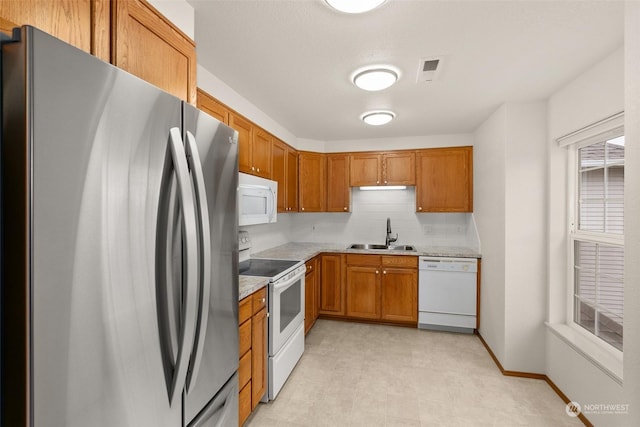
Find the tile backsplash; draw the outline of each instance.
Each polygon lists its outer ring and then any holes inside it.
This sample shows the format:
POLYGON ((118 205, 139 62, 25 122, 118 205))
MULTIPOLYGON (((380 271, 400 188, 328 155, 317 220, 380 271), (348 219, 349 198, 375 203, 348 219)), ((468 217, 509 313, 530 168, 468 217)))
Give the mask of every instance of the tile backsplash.
POLYGON ((352 213, 308 213, 278 214, 278 223, 243 227, 251 233, 253 244, 253 253, 291 241, 302 242, 327 242, 347 245, 351 243, 384 243, 386 232, 386 219, 391 218, 392 235, 398 234, 397 244, 409 244, 421 246, 462 246, 480 250, 473 214, 467 213, 415 213, 415 188, 409 187, 405 190, 365 191, 352 187, 352 213))

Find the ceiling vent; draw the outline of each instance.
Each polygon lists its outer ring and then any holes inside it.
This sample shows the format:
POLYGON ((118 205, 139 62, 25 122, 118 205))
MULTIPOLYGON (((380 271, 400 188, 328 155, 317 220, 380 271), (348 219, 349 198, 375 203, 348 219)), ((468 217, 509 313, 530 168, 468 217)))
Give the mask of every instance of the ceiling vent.
POLYGON ((421 58, 419 63, 419 67, 417 77, 417 83, 425 81, 427 82, 437 80, 439 74, 442 67, 442 57, 431 57, 427 58, 421 58))

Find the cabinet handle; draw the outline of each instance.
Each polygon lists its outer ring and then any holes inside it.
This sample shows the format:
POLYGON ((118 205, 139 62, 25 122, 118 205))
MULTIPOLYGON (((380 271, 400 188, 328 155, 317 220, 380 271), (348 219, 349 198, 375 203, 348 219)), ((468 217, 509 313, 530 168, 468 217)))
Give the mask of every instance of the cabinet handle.
POLYGON ((346 207, 344 207, 343 210, 346 211, 349 209, 346 207))
POLYGON ((260 172, 260 169, 258 167, 256 171, 259 172, 260 172))
POLYGON ((378 180, 377 179, 376 184, 379 184, 381 182, 378 180))
POLYGON ((252 166, 251 169, 253 171, 255 171, 255 167, 252 166))
POLYGON ((380 271, 376 270, 376 274, 379 274, 379 272, 380 271))
POLYGON ((385 271, 384 269, 383 274, 387 274, 386 269, 385 271))
POLYGON ((418 210, 421 211, 422 211, 422 207, 418 207, 418 210))
POLYGON ((306 208, 301 208, 302 211, 306 210, 304 209, 306 208))
POLYGON ((385 180, 384 183, 387 184, 389 182, 385 180))

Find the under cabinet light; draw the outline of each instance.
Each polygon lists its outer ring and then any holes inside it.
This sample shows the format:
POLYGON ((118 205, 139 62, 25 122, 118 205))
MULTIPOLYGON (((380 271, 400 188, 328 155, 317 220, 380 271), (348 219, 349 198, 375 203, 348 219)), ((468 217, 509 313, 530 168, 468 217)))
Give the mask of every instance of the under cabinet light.
POLYGON ((405 190, 407 186, 360 186, 359 189, 362 190, 366 191, 379 190, 405 190))
POLYGON ((328 5, 337 10, 342 12, 355 14, 367 12, 376 8, 387 0, 325 0, 328 5))

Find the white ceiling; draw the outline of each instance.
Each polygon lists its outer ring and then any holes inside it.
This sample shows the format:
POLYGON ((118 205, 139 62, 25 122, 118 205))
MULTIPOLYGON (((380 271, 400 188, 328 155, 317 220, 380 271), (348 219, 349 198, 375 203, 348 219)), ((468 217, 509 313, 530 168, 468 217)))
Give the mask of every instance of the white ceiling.
POLYGON ((361 15, 350 15, 334 11, 321 0, 187 0, 195 9, 195 35, 199 63, 229 86, 299 138, 329 141, 473 132, 502 102, 544 100, 583 71, 623 44, 624 3, 615 1, 477 1, 389 0, 378 9, 361 15), (361 91, 350 82, 350 74, 359 67, 382 63, 391 64, 402 70, 399 82, 390 88, 377 93, 361 91), (416 83, 420 57, 444 56, 438 81, 416 83), (369 109, 391 109, 398 114, 389 125, 374 127, 364 124, 358 117, 369 109))

